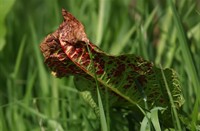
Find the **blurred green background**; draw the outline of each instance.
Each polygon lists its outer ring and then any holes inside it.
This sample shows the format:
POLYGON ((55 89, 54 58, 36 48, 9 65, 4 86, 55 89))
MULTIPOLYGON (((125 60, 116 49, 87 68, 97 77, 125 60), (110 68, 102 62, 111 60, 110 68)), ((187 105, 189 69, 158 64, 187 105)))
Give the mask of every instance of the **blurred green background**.
MULTIPOLYGON (((141 56, 148 60, 153 61, 158 67, 160 63, 164 67, 169 67, 176 70, 180 79, 185 100, 183 110, 190 115, 194 123, 198 120, 199 114, 199 107, 200 97, 198 93, 200 90, 200 30, 200 1, 194 0, 182 0, 174 3, 176 10, 173 7, 169 0, 161 1, 157 0, 152 1, 136 0, 43 0, 0 0, 0 122, 0 131, 49 131, 63 130, 78 131, 80 130, 91 131, 99 129, 99 121, 95 116, 91 108, 82 100, 73 84, 73 77, 59 79, 52 76, 49 70, 43 62, 43 57, 39 49, 39 45, 46 35, 57 29, 62 20, 61 9, 63 8, 69 11, 80 21, 84 24, 88 36, 91 41, 107 52, 115 55, 129 53, 133 53, 141 56)), ((116 127, 122 128, 119 123, 116 127)), ((125 125, 124 130, 129 130, 125 125)))

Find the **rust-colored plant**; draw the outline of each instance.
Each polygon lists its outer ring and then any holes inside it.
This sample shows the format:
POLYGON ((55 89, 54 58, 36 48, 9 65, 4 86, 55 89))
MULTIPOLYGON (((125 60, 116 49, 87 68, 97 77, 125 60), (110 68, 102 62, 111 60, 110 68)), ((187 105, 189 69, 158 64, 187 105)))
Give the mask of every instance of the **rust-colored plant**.
MULTIPOLYGON (((104 52, 92 43, 87 37, 85 33, 83 25, 73 16, 68 12, 66 10, 62 10, 64 21, 59 27, 56 31, 46 37, 44 41, 41 43, 40 48, 45 58, 45 62, 57 77, 63 77, 73 75, 75 80, 74 81, 77 88, 80 92, 89 91, 91 95, 93 100, 91 105, 95 108, 95 103, 97 103, 96 82, 97 81, 99 86, 100 92, 102 96, 106 95, 105 91, 107 91, 109 96, 108 95, 109 104, 110 108, 118 107, 121 108, 125 108, 131 110, 135 110, 137 107, 134 105, 139 105, 140 107, 145 108, 144 103, 144 98, 145 99, 150 109, 156 106, 164 107, 168 107, 168 113, 171 107, 162 74, 160 69, 153 65, 153 63, 143 59, 142 57, 137 56, 128 54, 126 55, 113 56, 104 52)), ((183 103, 183 98, 181 93, 181 89, 179 83, 176 73, 171 69, 165 69, 164 73, 166 77, 167 83, 170 89, 176 108, 179 109, 183 103)), ((171 116, 165 113, 163 121, 169 121, 171 118, 171 116)), ((104 102, 106 97, 102 97, 102 101, 104 102)))

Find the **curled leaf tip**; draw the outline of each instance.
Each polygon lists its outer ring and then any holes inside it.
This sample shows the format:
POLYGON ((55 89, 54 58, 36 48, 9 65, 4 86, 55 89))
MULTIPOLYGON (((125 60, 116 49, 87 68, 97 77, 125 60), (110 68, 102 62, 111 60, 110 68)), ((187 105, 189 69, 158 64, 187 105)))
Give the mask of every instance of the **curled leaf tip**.
POLYGON ((60 26, 58 30, 59 30, 60 36, 59 34, 60 41, 64 43, 65 42, 67 42, 71 44, 74 44, 79 41, 82 41, 86 43, 89 43, 89 41, 86 34, 85 33, 84 27, 72 14, 67 11, 63 9, 62 12, 62 16, 63 14, 64 21, 60 26))
POLYGON ((63 9, 62 10, 62 14, 64 18, 64 20, 63 22, 56 31, 51 34, 48 35, 40 45, 40 49, 43 54, 44 58, 45 58, 45 62, 54 73, 57 77, 61 77, 65 76, 72 75, 79 73, 81 74, 83 71, 76 67, 73 62, 71 62, 65 52, 66 46, 75 45, 77 45, 80 41, 83 43, 89 43, 89 41, 86 34, 85 33, 83 25, 71 14, 67 11, 63 9))

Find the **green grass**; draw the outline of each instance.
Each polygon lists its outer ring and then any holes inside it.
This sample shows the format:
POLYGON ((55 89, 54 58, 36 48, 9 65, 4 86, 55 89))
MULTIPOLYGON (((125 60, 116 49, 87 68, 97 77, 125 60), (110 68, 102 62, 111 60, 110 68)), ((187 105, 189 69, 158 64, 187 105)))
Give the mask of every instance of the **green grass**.
MULTIPOLYGON (((77 131, 81 130, 90 131, 99 130, 101 123, 96 117, 93 111, 84 101, 79 95, 73 83, 73 77, 59 79, 52 76, 48 68, 43 62, 43 58, 39 49, 39 45, 46 35, 57 29, 62 20, 61 9, 64 8, 69 11, 84 24, 88 36, 90 40, 98 45, 106 52, 117 55, 127 53, 134 53, 154 62, 158 66, 161 64, 163 68, 168 67, 175 69, 179 76, 185 100, 185 104, 183 105, 183 109, 190 118, 191 123, 190 130, 196 130, 200 116, 199 112, 200 106, 200 95, 198 95, 200 84, 200 43, 200 2, 193 0, 185 0, 177 1, 175 5, 171 0, 163 2, 158 0, 149 2, 145 1, 123 0, 64 0, 60 1, 38 0, 17 0, 12 4, 13 1, 0 0, 0 6, 5 5, 0 14, 0 122, 0 131, 61 131, 77 131)), ((106 121, 111 121, 112 125, 101 125, 104 127, 108 126, 112 130, 117 129, 126 130, 136 128, 138 129, 161 130, 157 114, 158 110, 164 110, 158 107, 151 111, 152 117, 152 126, 147 124, 148 119, 145 117, 139 127, 129 127, 125 122, 124 118, 118 119, 118 123, 114 123, 109 119, 115 116, 106 116, 106 121)), ((180 129, 185 130, 186 126, 176 125, 180 129)), ((106 111, 106 106, 103 110, 106 111)))

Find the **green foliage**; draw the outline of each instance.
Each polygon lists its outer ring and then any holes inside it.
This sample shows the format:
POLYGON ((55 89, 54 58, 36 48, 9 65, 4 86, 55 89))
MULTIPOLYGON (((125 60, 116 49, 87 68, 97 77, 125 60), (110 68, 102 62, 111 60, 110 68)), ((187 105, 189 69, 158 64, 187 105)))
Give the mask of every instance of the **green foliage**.
POLYGON ((7 30, 6 32, 6 30, 5 19, 8 13, 12 7, 15 1, 16 0, 0 0, 0 50, 1 52, 4 47, 6 43, 5 38, 7 30))
MULTIPOLYGON (((3 28, 7 30, 6 37, 0 36, 6 42, 0 53, 0 121, 0 130, 7 131, 24 131, 29 130, 33 131, 44 130, 68 130, 72 131, 83 130, 91 131, 99 129, 100 122, 96 117, 92 109, 83 101, 78 92, 74 87, 72 77, 60 79, 56 79, 50 75, 48 69, 43 63, 42 55, 39 50, 39 44, 46 35, 55 30, 61 22, 61 8, 65 8, 69 11, 84 24, 88 36, 93 43, 97 43, 106 52, 114 54, 130 53, 136 54, 156 63, 157 65, 162 64, 163 67, 169 67, 174 69, 178 72, 184 94, 185 102, 183 109, 190 118, 192 123, 188 128, 194 130, 198 128, 198 123, 200 116, 198 111, 200 102, 198 92, 200 75, 200 43, 200 16, 198 12, 200 12, 199 1, 193 0, 188 0, 176 1, 175 7, 169 2, 156 0, 151 2, 130 0, 70 0, 63 1, 35 0, 17 0, 11 9, 12 4, 3 7, 10 13, 0 14, 0 18, 4 21, 6 26, 0 27, 0 35, 3 28)), ((127 119, 119 115, 118 110, 109 116, 116 120, 111 122, 111 129, 118 129, 125 130, 132 129, 139 130, 149 126, 146 121, 138 125, 132 124, 132 117, 127 119), (118 125, 125 125, 120 127, 118 125)), ((156 112, 163 109, 158 107, 150 113, 153 118, 150 130, 154 128, 159 131, 159 124, 157 120, 156 112)), ((0 7, 2 2, 6 0, 0 0, 0 7)), ((180 127, 184 130, 187 127, 180 127)))

